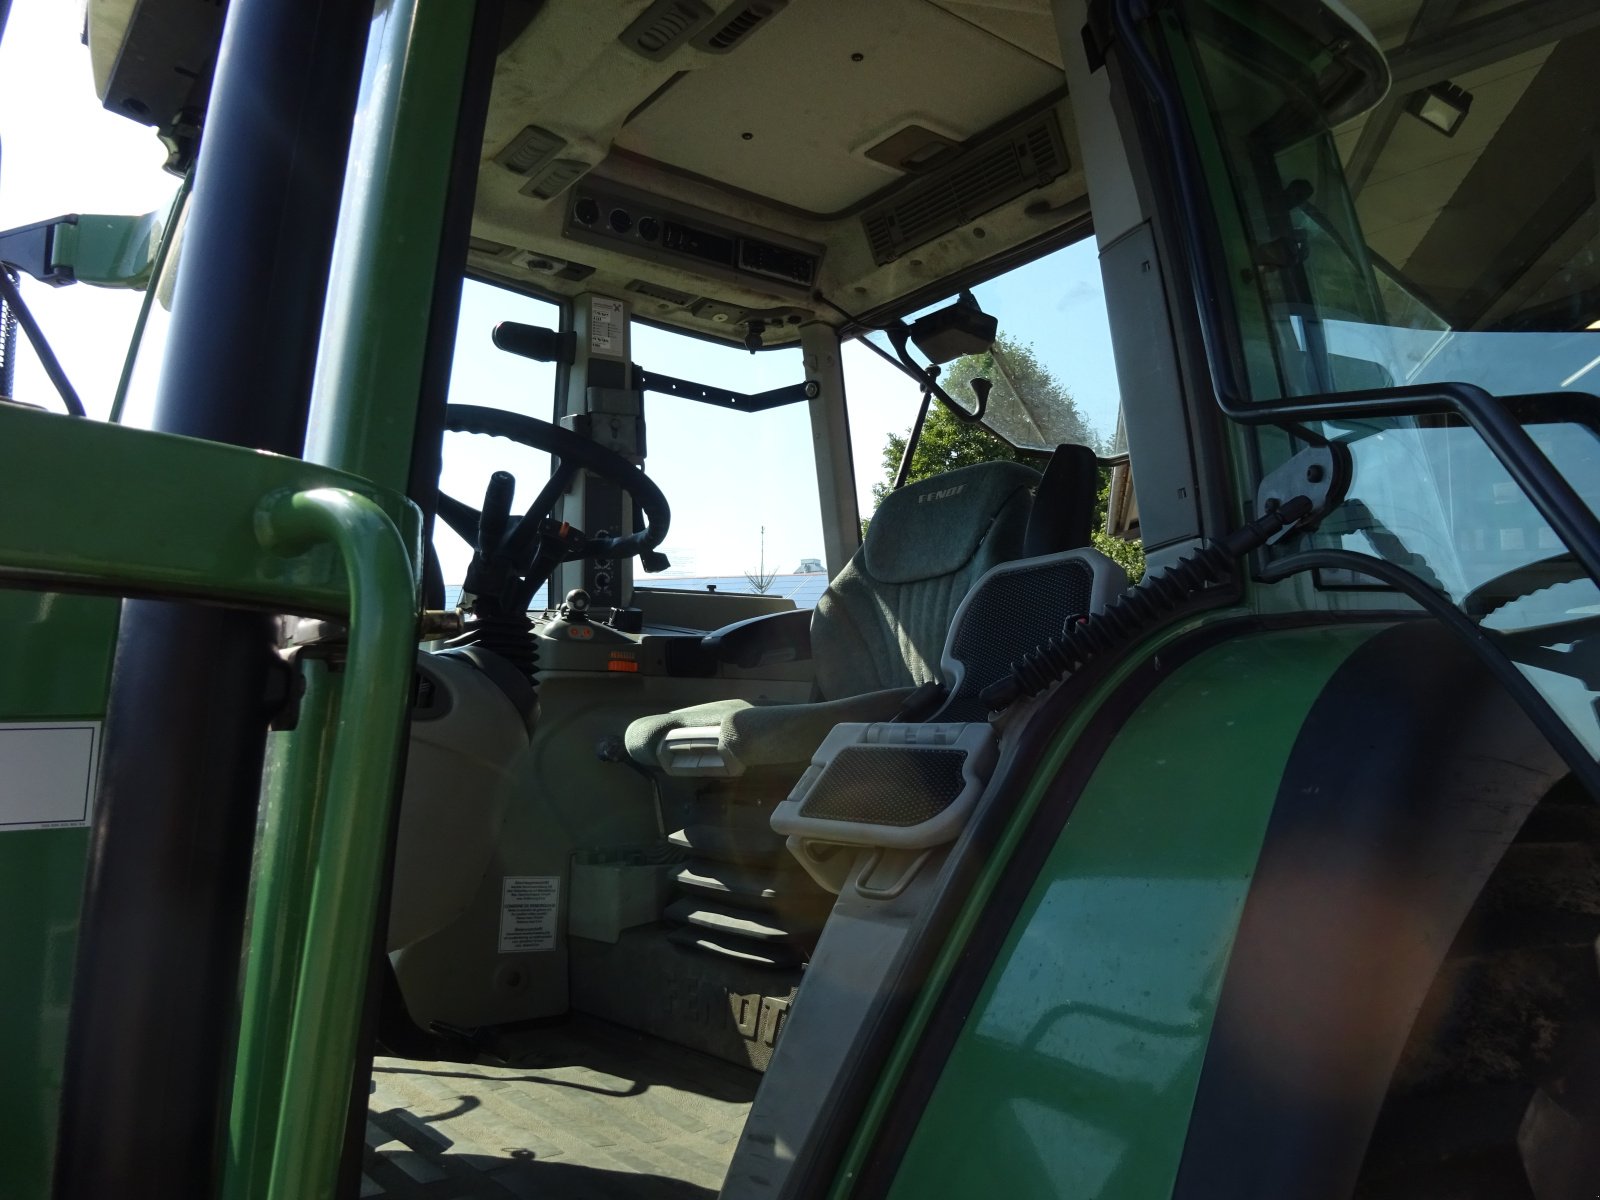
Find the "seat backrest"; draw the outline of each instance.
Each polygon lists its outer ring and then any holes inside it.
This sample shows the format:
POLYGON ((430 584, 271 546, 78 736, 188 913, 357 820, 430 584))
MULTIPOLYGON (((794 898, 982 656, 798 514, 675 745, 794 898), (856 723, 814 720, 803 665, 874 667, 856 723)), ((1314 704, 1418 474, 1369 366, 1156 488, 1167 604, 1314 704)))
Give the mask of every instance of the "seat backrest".
POLYGON ((940 678, 947 690, 945 701, 927 720, 931 722, 982 722, 990 709, 980 698, 981 691, 1005 676, 1011 664, 1079 619, 1100 612, 1129 586, 1124 569, 1090 546, 1042 556, 1023 558, 997 565, 976 582, 955 613, 941 659, 940 678))
POLYGON ((1039 473, 1019 463, 990 461, 904 486, 885 498, 874 515, 862 547, 833 580, 816 606, 810 627, 818 690, 824 700, 934 680, 953 616, 973 583, 991 567, 1021 555, 1033 490, 1040 481, 1039 473))
POLYGON ((1100 478, 1097 454, 1087 446, 1061 443, 1053 452, 1037 488, 1024 540, 1023 557, 1036 558, 1089 545, 1097 506, 1100 478))

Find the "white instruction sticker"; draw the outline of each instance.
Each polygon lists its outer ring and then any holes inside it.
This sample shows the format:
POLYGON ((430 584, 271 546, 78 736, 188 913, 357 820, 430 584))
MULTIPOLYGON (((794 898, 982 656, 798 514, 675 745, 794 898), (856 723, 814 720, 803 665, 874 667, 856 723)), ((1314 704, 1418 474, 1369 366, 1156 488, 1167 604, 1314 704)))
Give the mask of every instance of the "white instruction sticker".
POLYGON ((627 357, 627 325, 622 301, 600 296, 592 296, 590 302, 590 352, 618 357, 627 357))
POLYGON ((553 950, 557 943, 560 876, 504 876, 502 882, 502 902, 499 953, 518 953, 553 950))
POLYGON ((100 722, 39 722, 35 723, 0 723, 0 832, 37 829, 85 827, 90 820, 101 728, 100 722))

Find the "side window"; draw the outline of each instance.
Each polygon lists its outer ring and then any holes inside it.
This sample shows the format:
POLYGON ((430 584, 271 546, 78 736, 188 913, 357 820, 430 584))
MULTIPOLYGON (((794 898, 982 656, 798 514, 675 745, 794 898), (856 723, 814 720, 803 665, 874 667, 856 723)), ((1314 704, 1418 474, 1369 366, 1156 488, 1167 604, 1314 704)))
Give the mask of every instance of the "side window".
MULTIPOLYGON (((507 409, 549 421, 555 410, 556 369, 553 364, 537 362, 501 351, 490 341, 494 325, 507 320, 554 328, 559 325, 560 309, 551 302, 470 279, 464 281, 449 389, 449 402, 507 409)), ((439 482, 441 491, 479 509, 489 479, 495 471, 509 471, 517 482, 513 510, 520 513, 535 497, 551 472, 548 455, 500 438, 451 433, 445 437, 439 482)), ((471 548, 442 522, 435 530, 434 540, 447 590, 447 606, 454 603, 472 556, 471 548)))
MULTIPOLYGON (((914 479, 982 461, 1016 458, 1037 463, 1060 442, 1088 445, 1103 455, 1115 452, 1120 399, 1102 282, 1093 238, 1085 238, 972 288, 981 307, 998 320, 997 353, 965 356, 941 367, 940 382, 960 404, 975 404, 969 381, 981 375, 993 385, 983 425, 960 420, 935 400, 919 440, 910 477, 914 479)), ((858 500, 864 519, 891 488, 921 398, 918 384, 865 346, 854 342, 845 348, 844 362, 858 500)), ((1143 559, 1135 544, 1105 538, 1102 530, 1095 543, 1138 576, 1143 559)), ((889 348, 883 335, 871 335, 876 344, 889 348)))
MULTIPOLYGON (((705 588, 788 597, 803 608, 814 604, 826 583, 819 501, 808 405, 799 402, 758 412, 741 412, 676 396, 646 392, 647 472, 667 496, 673 514, 669 534, 661 548, 673 566, 659 575, 635 574, 635 587, 705 588)), ((634 360, 645 370, 752 395, 804 381, 803 357, 797 347, 751 352, 636 323, 632 331, 634 360)))

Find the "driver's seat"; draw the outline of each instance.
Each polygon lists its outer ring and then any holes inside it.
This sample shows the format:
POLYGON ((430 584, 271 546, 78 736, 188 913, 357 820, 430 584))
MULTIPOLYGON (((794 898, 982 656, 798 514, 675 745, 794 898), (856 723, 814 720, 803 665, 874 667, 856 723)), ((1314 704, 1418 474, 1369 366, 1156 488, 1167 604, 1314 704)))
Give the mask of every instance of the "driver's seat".
POLYGON ((815 670, 815 701, 802 704, 767 704, 732 698, 636 720, 625 730, 625 749, 634 762, 655 772, 672 842, 688 857, 674 877, 678 897, 663 914, 675 927, 671 940, 750 965, 794 968, 806 959, 834 898, 808 877, 769 825, 770 813, 787 795, 828 733, 840 722, 879 722, 896 716, 918 685, 934 681, 952 618, 970 588, 989 568, 1023 555, 1038 472, 1019 464, 993 461, 906 486, 884 499, 873 519, 862 547, 830 584, 814 611, 780 613, 713 634, 731 659, 752 665, 771 655, 805 654, 807 628, 815 670))
POLYGON ((803 704, 757 704, 737 699, 707 703, 632 722, 624 735, 627 752, 640 765, 676 776, 727 778, 754 769, 793 765, 797 776, 831 728, 840 722, 885 720, 896 714, 913 689, 936 678, 940 654, 954 613, 973 583, 989 568, 1022 555, 1034 488, 1041 482, 1039 473, 1019 463, 990 461, 904 486, 885 498, 874 515, 861 548, 830 583, 809 619, 810 652, 815 664, 815 701, 803 704))

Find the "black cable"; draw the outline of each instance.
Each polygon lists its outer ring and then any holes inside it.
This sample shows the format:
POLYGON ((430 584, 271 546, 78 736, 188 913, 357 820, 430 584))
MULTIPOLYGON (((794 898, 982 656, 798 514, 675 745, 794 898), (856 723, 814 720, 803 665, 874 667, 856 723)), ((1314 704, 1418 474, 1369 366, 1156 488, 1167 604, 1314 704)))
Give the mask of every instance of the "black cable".
POLYGON ((23 301, 12 273, 9 269, 0 269, 0 299, 11 312, 39 358, 45 372, 60 395, 70 415, 81 417, 87 416, 84 407, 30 312, 23 301))
POLYGON ((870 324, 863 319, 851 313, 830 299, 819 290, 813 293, 814 297, 844 317, 853 325, 868 330, 881 331, 883 327, 870 324))
POLYGON ((1090 660, 1132 642, 1209 585, 1229 579, 1239 559, 1314 510, 1314 503, 1305 496, 1296 496, 1260 518, 1211 543, 1158 573, 1152 574, 1108 604, 1104 610, 1050 638, 1011 665, 1009 674, 980 691, 980 699, 992 710, 1002 709, 1021 697, 1035 695, 1080 669, 1090 660))
POLYGON ((10 399, 14 397, 14 386, 17 321, 14 313, 7 302, 0 301, 0 397, 10 399))

